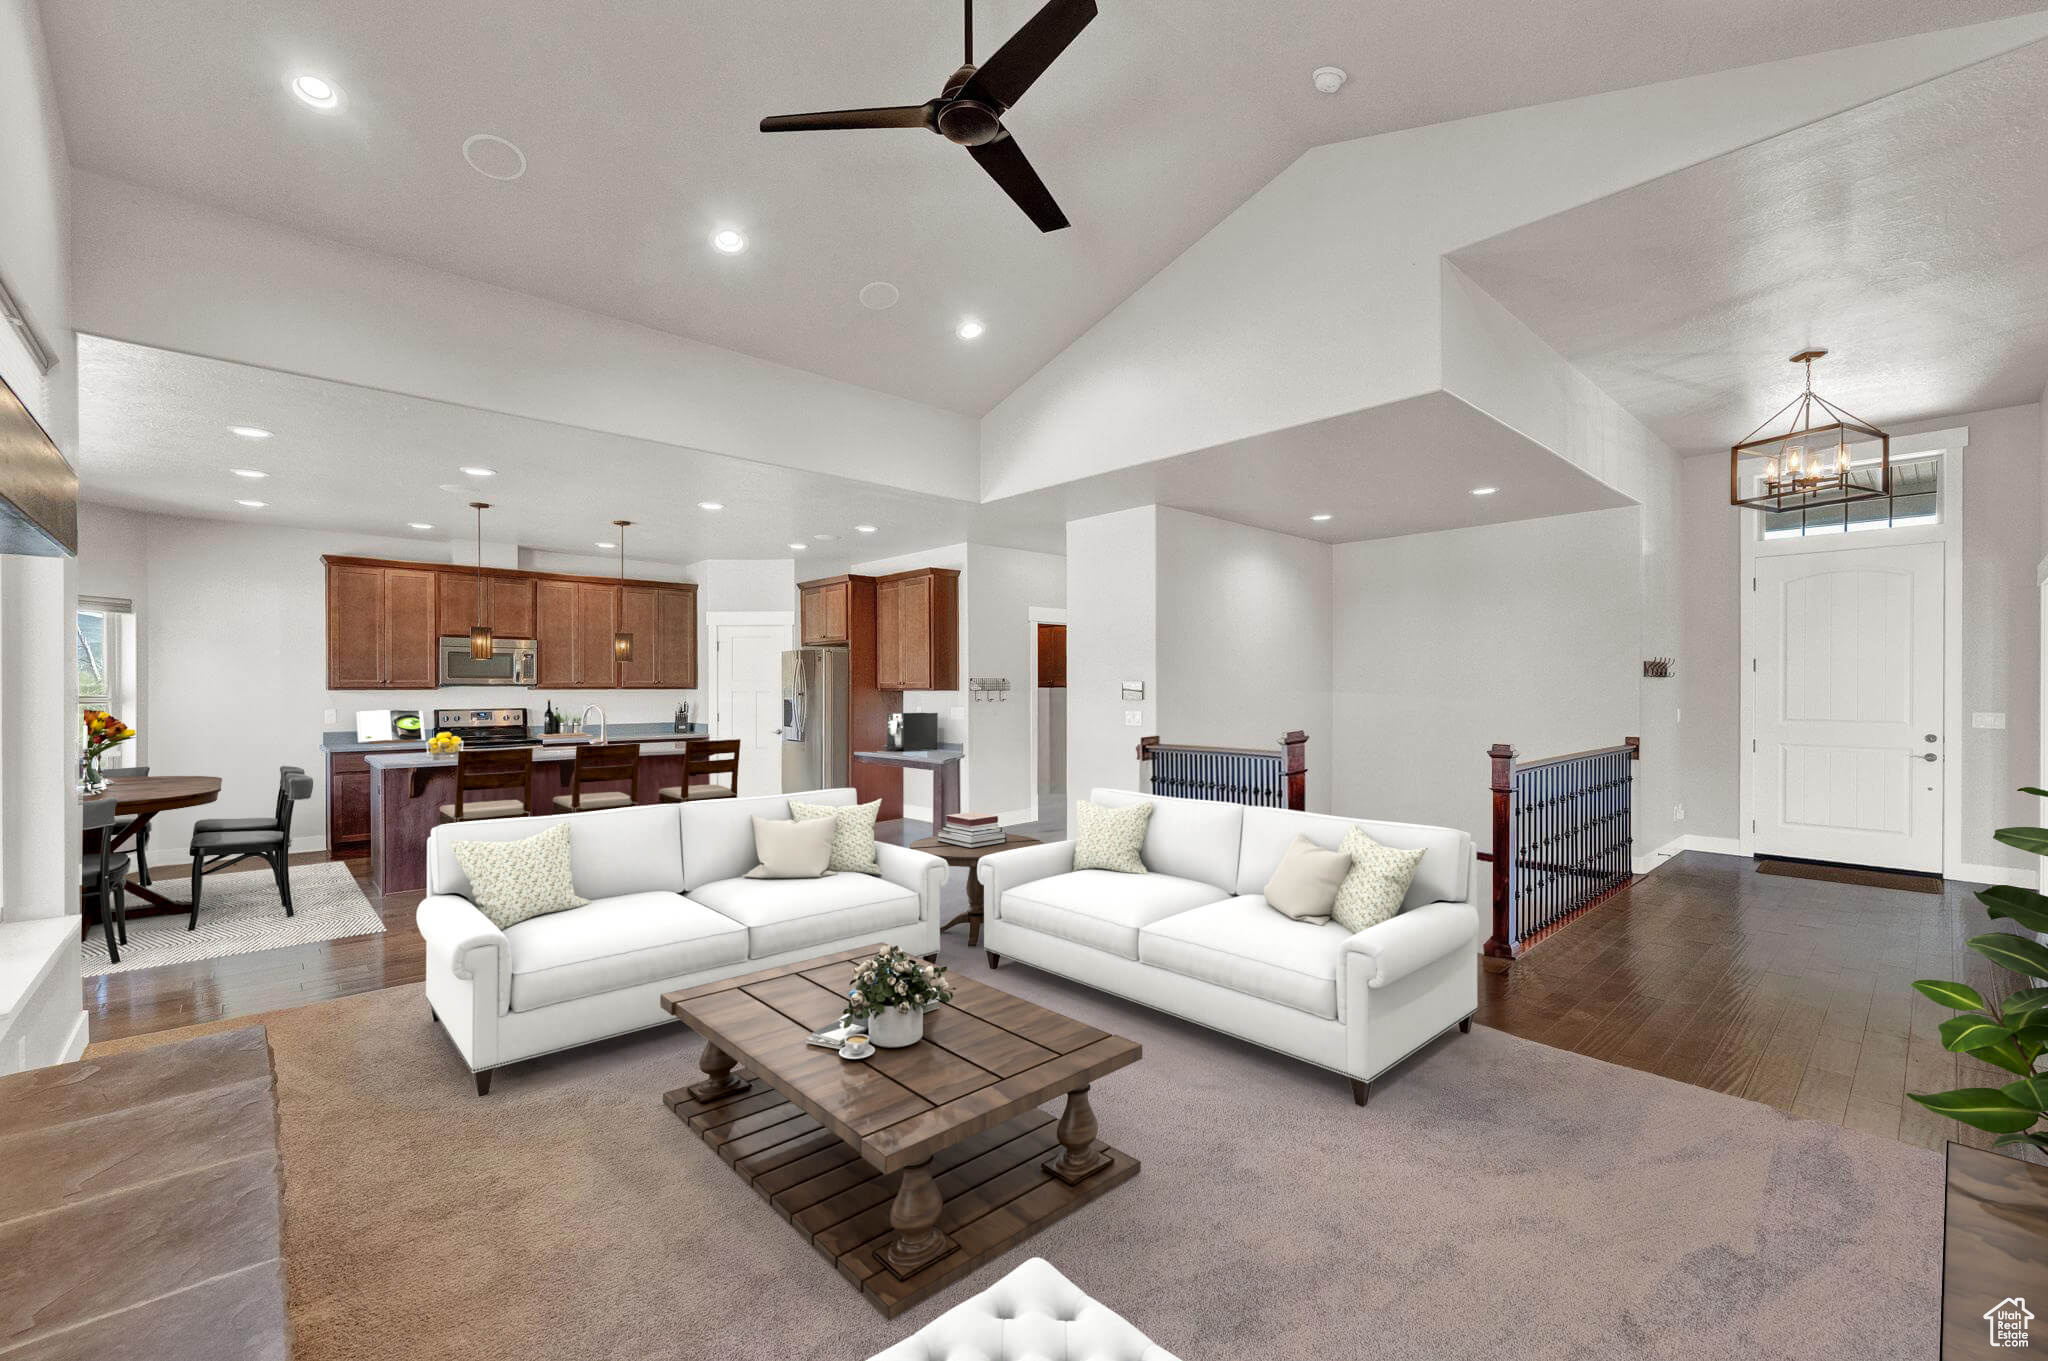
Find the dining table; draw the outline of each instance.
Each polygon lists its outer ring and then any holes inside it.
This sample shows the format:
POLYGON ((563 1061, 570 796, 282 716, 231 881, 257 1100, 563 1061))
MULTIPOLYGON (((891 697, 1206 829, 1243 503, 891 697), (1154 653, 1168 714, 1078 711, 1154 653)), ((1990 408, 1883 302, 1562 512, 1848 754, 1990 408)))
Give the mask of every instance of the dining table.
MULTIPOLYGON (((218 799, 222 782, 219 777, 205 776, 150 775, 109 777, 104 792, 86 797, 86 803, 112 799, 120 816, 131 816, 136 820, 116 833, 112 848, 117 851, 134 839, 161 813, 211 803, 218 799)), ((155 911, 189 912, 190 904, 174 902, 131 878, 123 887, 126 894, 151 904, 155 911)))

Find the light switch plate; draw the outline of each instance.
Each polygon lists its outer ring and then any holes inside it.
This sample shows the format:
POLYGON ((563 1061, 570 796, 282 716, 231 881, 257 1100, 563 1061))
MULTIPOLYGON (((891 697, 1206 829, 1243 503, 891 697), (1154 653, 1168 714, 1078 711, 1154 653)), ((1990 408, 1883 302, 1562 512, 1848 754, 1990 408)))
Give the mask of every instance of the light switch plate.
POLYGON ((1674 804, 1673 821, 1683 821, 1685 817, 1685 810, 1683 804, 1674 804))
POLYGON ((1126 710, 1124 714, 1124 724, 1128 727, 1138 727, 1143 725, 1143 712, 1138 710, 1126 710))
POLYGON ((333 709, 328 709, 324 711, 324 720, 325 724, 331 726, 337 722, 337 711, 333 709))
POLYGON ((964 721, 966 717, 966 711, 964 707, 960 706, 952 706, 949 710, 949 717, 954 721, 964 721))
POLYGON ((1983 712, 1972 713, 1972 727, 1979 729, 2004 729, 2006 725, 2006 715, 2002 712, 1987 713, 1983 712))

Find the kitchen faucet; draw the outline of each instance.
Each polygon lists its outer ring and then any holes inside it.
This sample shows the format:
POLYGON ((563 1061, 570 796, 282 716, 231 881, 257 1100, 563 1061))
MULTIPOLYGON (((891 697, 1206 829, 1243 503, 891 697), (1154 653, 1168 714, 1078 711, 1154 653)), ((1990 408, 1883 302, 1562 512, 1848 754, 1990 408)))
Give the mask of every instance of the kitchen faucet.
POLYGON ((604 709, 601 705, 594 703, 587 704, 579 718, 579 726, 586 726, 590 714, 594 709, 598 715, 599 731, 597 742, 604 745, 607 741, 607 727, 604 709))

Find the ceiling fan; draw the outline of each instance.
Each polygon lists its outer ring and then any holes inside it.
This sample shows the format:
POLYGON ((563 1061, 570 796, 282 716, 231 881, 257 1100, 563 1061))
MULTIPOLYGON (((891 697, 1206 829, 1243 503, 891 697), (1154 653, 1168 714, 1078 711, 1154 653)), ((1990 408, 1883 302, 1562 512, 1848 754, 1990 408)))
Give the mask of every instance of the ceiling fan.
POLYGON ((965 0, 965 63, 952 74, 938 97, 918 105, 855 109, 766 117, 759 126, 763 132, 898 128, 926 129, 964 147, 1044 233, 1066 228, 1069 223, 1001 119, 1097 14, 1096 0, 1050 0, 983 64, 975 65, 973 49, 973 0, 965 0))

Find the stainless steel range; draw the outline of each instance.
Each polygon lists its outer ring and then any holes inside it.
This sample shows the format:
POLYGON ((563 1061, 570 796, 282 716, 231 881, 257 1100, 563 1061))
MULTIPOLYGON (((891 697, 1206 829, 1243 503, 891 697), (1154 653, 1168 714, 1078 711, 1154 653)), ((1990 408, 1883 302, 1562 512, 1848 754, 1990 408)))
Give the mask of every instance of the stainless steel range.
POLYGON ((489 708, 485 709, 434 709, 431 733, 445 731, 462 739, 465 746, 478 747, 537 746, 538 742, 530 734, 527 709, 522 708, 489 708))

